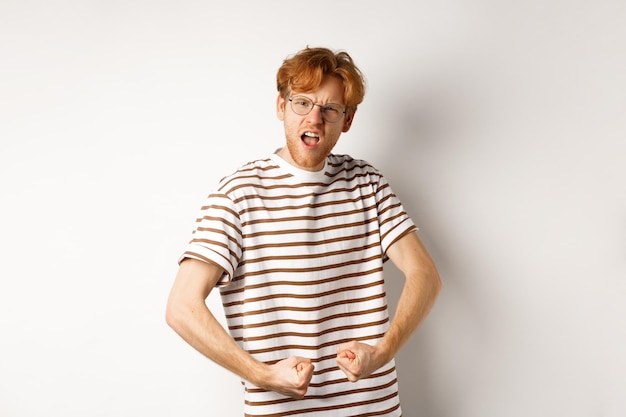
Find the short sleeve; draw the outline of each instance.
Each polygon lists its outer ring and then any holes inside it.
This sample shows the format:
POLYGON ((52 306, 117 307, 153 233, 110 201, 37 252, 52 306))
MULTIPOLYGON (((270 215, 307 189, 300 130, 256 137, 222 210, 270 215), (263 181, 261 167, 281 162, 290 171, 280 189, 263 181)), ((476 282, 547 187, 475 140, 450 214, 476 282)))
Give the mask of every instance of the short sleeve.
POLYGON ((233 202, 225 194, 212 194, 207 197, 206 202, 201 209, 196 222, 196 226, 191 239, 179 261, 180 262, 185 258, 192 258, 207 262, 212 262, 220 266, 225 272, 223 277, 218 281, 218 286, 228 285, 233 276, 242 254, 242 238, 240 217, 233 202))
POLYGON ((376 195, 377 207, 382 249, 384 254, 393 243, 403 236, 418 229, 412 220, 408 215, 399 199, 393 192, 389 184, 381 174, 379 180, 376 195))

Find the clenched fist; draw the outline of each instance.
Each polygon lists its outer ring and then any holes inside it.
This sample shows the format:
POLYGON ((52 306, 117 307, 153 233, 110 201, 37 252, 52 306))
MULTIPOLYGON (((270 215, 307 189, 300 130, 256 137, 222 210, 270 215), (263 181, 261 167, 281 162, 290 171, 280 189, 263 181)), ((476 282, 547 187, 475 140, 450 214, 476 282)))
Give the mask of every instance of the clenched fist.
POLYGON ((354 341, 342 344, 337 347, 337 354, 336 361, 338 366, 346 375, 350 381, 355 382, 361 379, 366 378, 383 365, 380 361, 379 356, 375 347, 370 345, 354 341))
POLYGON ((294 356, 276 363, 270 366, 270 371, 267 378, 267 384, 266 388, 289 397, 300 399, 303 398, 307 391, 309 383, 313 375, 314 367, 310 360, 306 358, 294 356))

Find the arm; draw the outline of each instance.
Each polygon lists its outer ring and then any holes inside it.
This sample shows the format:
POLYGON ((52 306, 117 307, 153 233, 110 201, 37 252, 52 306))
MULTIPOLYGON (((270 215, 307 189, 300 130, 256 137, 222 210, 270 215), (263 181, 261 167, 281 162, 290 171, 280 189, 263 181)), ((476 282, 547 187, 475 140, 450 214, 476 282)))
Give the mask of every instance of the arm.
POLYGON ((297 398, 303 398, 313 373, 313 366, 308 359, 297 357, 288 358, 273 365, 267 365, 256 360, 238 345, 215 318, 206 305, 205 301, 223 273, 222 269, 215 264, 186 258, 181 264, 169 296, 166 311, 166 321, 184 340, 201 353, 221 366, 259 387, 297 398))
POLYGON ((399 299, 395 315, 389 329, 381 340, 374 346, 354 341, 340 345, 337 350, 337 362, 339 366, 351 381, 365 378, 391 360, 425 318, 432 307, 441 289, 441 281, 435 265, 416 233, 409 233, 396 242, 388 249, 387 254, 392 261, 405 276, 405 283, 399 299))

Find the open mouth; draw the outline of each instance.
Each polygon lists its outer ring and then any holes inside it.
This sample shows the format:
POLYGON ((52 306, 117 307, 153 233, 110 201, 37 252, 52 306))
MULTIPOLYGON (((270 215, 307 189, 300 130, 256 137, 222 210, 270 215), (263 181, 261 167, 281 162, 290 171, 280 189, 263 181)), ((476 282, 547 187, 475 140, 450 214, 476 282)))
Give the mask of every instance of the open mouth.
POLYGON ((301 138, 305 145, 309 146, 313 146, 317 145, 320 139, 318 134, 311 132, 305 132, 301 137, 301 138))

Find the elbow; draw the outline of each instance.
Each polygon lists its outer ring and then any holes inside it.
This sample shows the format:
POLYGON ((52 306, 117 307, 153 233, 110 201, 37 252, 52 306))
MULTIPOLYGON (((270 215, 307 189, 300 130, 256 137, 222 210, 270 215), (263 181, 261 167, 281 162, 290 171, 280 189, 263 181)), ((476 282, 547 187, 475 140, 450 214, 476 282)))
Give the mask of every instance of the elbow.
POLYGON ((177 332, 179 332, 181 325, 184 321, 183 312, 178 303, 170 297, 167 303, 165 314, 165 320, 168 326, 177 332))
POLYGON ((443 286, 440 276, 437 274, 434 279, 433 288, 434 286, 434 292, 437 297, 441 291, 443 286))
POLYGON ((428 281, 433 297, 437 297, 442 290, 443 284, 437 269, 434 264, 427 273, 428 281))
POLYGON ((440 276, 437 270, 434 270, 432 276, 433 274, 433 281, 436 292, 439 293, 441 290, 443 286, 443 284, 440 276))
POLYGON ((433 302, 438 296, 442 289, 443 283, 437 270, 433 265, 432 267, 422 268, 406 275, 407 279, 405 282, 405 286, 407 286, 411 292, 422 295, 433 302))

